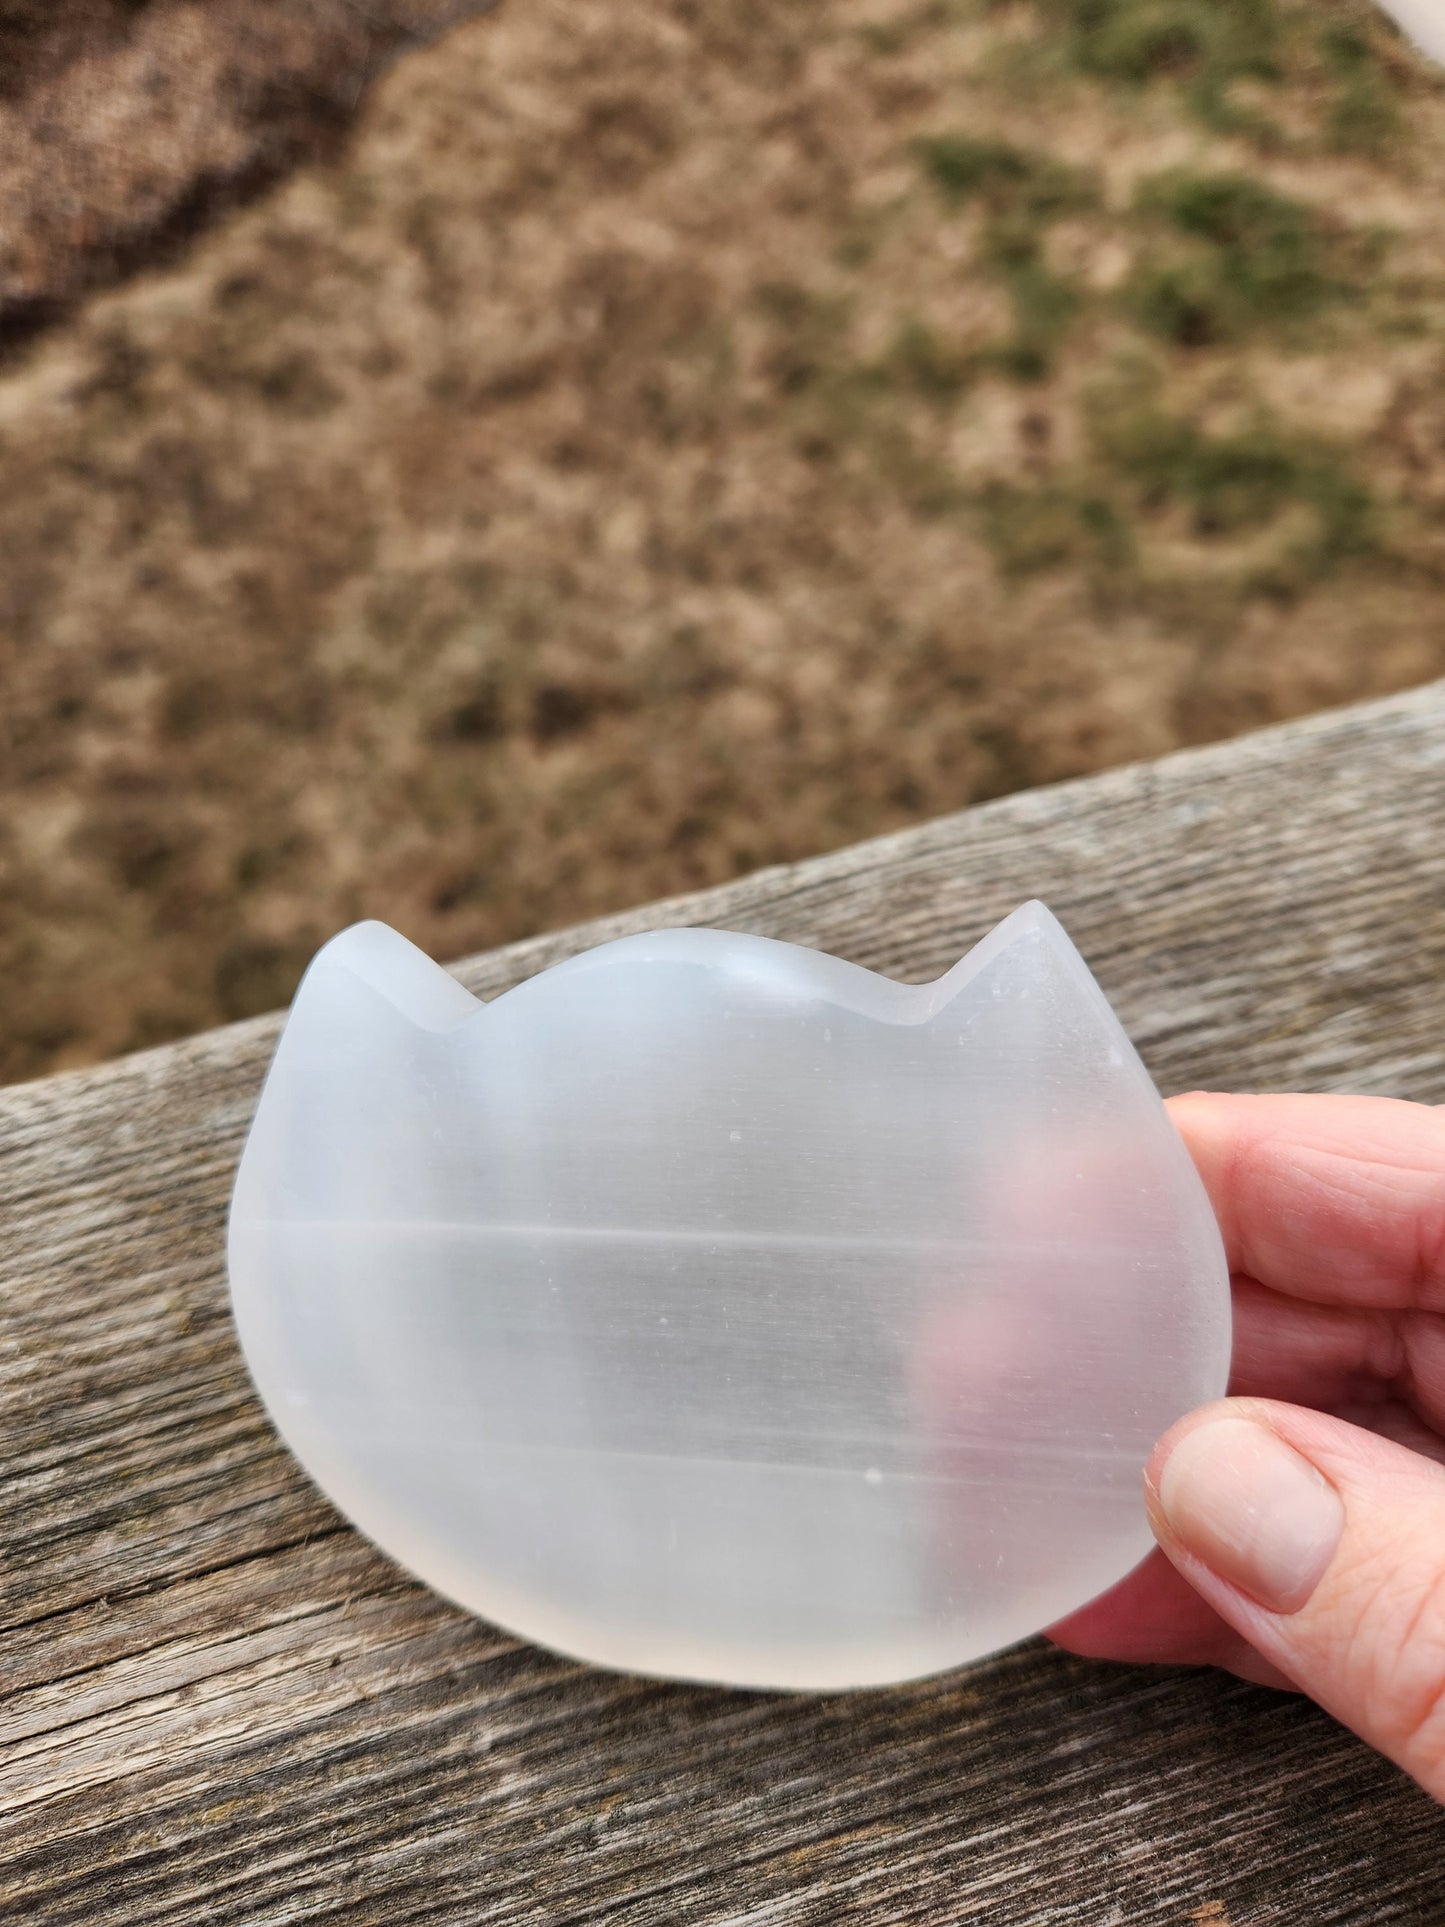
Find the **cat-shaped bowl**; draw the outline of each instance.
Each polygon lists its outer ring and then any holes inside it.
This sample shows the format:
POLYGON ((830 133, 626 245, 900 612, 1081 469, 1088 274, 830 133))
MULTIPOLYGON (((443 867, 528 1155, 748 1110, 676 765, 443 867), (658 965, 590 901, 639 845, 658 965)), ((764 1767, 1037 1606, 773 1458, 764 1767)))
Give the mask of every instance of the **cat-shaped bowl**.
POLYGON ((1229 1350, 1228 1281, 1220 1238, 1202 1187, 1146 1073, 1084 963, 1047 909, 1020 909, 936 984, 906 987, 819 952, 713 929, 668 930, 607 943, 483 1004, 385 925, 356 925, 322 950, 297 993, 238 1173, 229 1237, 234 1310, 248 1363, 278 1428, 318 1485, 379 1545, 445 1595, 539 1642, 611 1668, 760 1687, 835 1688, 896 1681, 948 1668, 1041 1628, 1121 1578, 1150 1548, 1139 1475, 1150 1446, 1176 1417, 1224 1390, 1229 1350))

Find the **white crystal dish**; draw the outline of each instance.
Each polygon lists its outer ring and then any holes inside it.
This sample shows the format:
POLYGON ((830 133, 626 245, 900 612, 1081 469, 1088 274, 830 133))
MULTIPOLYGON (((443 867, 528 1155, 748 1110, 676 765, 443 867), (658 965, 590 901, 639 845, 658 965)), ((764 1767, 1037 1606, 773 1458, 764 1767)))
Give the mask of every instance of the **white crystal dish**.
POLYGON ((1445 60, 1445 4, 1440 0, 1383 0, 1384 7, 1406 34, 1417 42, 1422 49, 1439 60, 1445 60))
POLYGON ((584 1661, 643 1673, 767 1688, 828 1689, 894 1682, 947 1669, 1040 1629, 1120 1579, 1150 1548, 1139 1477, 1150 1446, 1177 1416, 1225 1390, 1230 1338, 1227 1268, 1209 1202, 1151 1081, 1085 964, 1047 909, 1026 904, 935 984, 906 987, 814 950, 709 929, 666 930, 607 943, 483 1004, 387 926, 358 924, 321 950, 300 987, 264 1089, 234 1190, 229 1253, 235 1318, 252 1375, 283 1438, 340 1510, 403 1566, 476 1613, 584 1661))

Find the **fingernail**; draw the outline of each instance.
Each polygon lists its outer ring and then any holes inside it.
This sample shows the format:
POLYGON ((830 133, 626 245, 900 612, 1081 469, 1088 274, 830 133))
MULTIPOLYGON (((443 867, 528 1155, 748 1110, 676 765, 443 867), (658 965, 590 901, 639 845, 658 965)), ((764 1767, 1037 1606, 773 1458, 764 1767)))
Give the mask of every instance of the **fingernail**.
POLYGON ((1271 1611, 1291 1614, 1306 1603, 1330 1562, 1344 1527, 1344 1508, 1338 1493, 1306 1459, 1265 1425, 1242 1419, 1219 1419, 1192 1430, 1172 1449, 1158 1481, 1158 1502, 1170 1529, 1189 1553, 1271 1611))

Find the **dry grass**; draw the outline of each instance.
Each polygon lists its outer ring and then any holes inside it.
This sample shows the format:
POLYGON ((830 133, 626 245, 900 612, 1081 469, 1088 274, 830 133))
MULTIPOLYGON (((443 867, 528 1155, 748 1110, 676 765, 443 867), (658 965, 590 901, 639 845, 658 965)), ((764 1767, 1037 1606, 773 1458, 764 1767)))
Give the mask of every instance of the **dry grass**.
POLYGON ((442 956, 824 847, 989 796, 1445 673, 1445 87, 1363 8, 1320 0, 1021 0, 1006 4, 631 5, 529 0, 404 61, 376 91, 344 156, 296 178, 197 245, 185 264, 102 298, 0 377, 3 1073, 19 1077, 169 1036, 283 1000, 309 950, 350 917, 380 914, 442 956))
POLYGON ((489 5, 489 0, 294 0, 0 0, 0 352, 46 328, 88 292, 137 268, 176 256, 202 227, 296 166, 334 148, 368 82, 397 56, 489 5))

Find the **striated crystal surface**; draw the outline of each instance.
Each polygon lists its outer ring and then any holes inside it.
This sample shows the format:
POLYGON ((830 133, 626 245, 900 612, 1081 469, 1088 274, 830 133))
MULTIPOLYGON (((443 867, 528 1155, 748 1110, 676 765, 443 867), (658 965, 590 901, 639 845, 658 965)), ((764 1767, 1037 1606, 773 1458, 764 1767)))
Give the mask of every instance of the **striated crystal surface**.
POLYGON ((1177 1415, 1224 1390, 1229 1347, 1228 1276, 1204 1191, 1146 1073, 1084 963, 1047 909, 1029 904, 933 985, 903 986, 821 953, 721 930, 668 930, 603 945, 483 1005, 391 929, 362 923, 329 943, 306 974, 279 1046, 238 1175, 229 1236, 234 1311, 251 1372, 280 1431, 320 1487, 377 1544, 444 1594, 534 1640, 606 1666, 745 1686, 831 1688, 902 1680, 953 1666, 1037 1630, 1119 1579, 1150 1548, 1139 1478, 1150 1445, 1177 1415))

